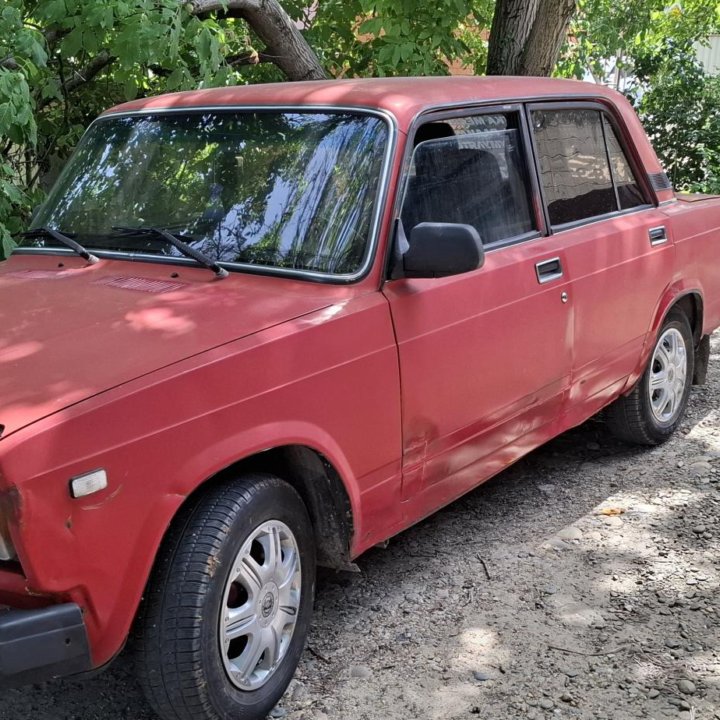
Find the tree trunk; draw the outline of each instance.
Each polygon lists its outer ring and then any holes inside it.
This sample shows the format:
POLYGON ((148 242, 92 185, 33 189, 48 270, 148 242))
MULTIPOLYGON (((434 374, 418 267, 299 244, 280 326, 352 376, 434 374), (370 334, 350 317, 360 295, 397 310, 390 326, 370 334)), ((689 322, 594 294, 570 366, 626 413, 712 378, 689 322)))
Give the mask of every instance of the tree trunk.
POLYGON ((516 71, 518 75, 550 76, 557 61, 559 52, 565 39, 569 22, 576 8, 576 0, 540 0, 539 7, 529 35, 527 39, 521 59, 516 71))
POLYGON ((522 75, 549 76, 553 69, 566 34, 569 22, 576 8, 577 0, 497 0, 489 42, 487 70, 487 75, 522 75))
POLYGON ((487 70, 487 75, 514 75, 518 66, 538 8, 539 0, 497 0, 491 28, 488 51, 487 70))
POLYGON ((315 54, 306 41, 295 24, 276 0, 193 0, 190 4, 194 15, 201 15, 213 12, 235 13, 242 17, 266 46, 262 53, 264 57, 269 59, 291 80, 308 80, 323 79, 327 77, 315 54))

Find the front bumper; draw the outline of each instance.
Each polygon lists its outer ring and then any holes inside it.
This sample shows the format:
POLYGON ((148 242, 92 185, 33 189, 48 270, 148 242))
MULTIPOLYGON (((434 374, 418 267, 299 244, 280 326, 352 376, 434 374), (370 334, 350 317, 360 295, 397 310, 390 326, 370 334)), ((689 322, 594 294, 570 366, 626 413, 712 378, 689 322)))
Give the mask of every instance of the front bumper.
POLYGON ((90 670, 92 665, 86 629, 80 608, 74 602, 41 609, 23 610, 0 607, 0 687, 10 687, 39 682, 62 676, 70 675, 90 670))

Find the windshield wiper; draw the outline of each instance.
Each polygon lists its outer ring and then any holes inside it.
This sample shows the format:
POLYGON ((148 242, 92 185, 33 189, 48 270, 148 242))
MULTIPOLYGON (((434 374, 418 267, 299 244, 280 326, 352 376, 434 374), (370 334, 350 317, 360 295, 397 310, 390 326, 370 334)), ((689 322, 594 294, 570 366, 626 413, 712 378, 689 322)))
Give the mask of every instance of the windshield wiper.
POLYGON ((50 238, 68 247, 91 264, 97 263, 100 259, 91 253, 84 247, 67 235, 60 232, 54 229, 45 227, 41 227, 19 233, 21 236, 27 238, 50 238))
POLYGON ((223 268, 216 262, 200 251, 190 246, 181 239, 182 236, 173 234, 162 228, 158 227, 143 227, 113 226, 112 229, 128 235, 155 235, 163 239, 168 243, 180 251, 184 255, 194 260, 203 266, 213 271, 218 278, 223 278, 229 275, 228 271, 223 268))

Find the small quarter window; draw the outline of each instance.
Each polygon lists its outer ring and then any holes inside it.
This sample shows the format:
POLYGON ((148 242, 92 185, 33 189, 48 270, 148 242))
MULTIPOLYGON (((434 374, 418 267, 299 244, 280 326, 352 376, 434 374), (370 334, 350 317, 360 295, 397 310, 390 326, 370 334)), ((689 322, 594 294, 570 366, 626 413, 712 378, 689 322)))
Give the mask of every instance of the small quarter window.
POLYGON ((623 210, 645 205, 646 202, 625 154, 619 142, 616 133, 605 115, 603 120, 610 164, 618 195, 620 206, 623 210))
POLYGON ((407 234, 420 222, 442 222, 470 224, 476 228, 484 244, 490 244, 522 236, 536 229, 529 197, 529 182, 523 154, 517 113, 508 113, 459 118, 423 125, 418 130, 401 217, 407 234))

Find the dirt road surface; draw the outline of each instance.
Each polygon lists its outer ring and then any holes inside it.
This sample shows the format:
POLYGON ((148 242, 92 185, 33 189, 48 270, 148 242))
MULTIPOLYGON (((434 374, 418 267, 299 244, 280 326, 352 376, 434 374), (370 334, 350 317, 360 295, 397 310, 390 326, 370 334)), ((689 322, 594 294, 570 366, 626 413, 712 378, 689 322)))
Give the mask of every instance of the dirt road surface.
MULTIPOLYGON (((427 720, 577 718, 616 720, 635 718, 720 719, 720 492, 720 335, 715 334, 708 386, 693 390, 688 416, 677 436, 659 449, 631 448, 612 439, 596 419, 541 448, 492 481, 392 541, 386 550, 372 550, 359 560, 360 574, 323 573, 319 579, 314 626, 296 678, 272 716, 297 720, 427 720)), ((154 716, 135 685, 130 658, 123 655, 109 671, 91 680, 56 682, 1 693, 0 720, 151 720, 154 716)))

